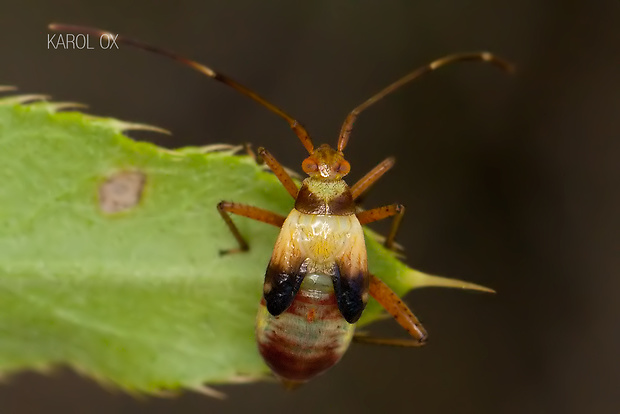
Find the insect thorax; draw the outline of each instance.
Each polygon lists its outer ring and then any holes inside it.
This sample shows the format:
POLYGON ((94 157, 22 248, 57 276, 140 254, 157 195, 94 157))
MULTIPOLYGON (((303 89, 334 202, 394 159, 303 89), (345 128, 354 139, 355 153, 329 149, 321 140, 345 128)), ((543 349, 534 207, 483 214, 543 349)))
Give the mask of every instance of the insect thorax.
POLYGON ((299 211, 306 214, 335 215, 350 215, 355 213, 355 205, 351 193, 347 184, 342 179, 334 180, 330 180, 308 177, 303 182, 295 203, 295 208, 299 211))

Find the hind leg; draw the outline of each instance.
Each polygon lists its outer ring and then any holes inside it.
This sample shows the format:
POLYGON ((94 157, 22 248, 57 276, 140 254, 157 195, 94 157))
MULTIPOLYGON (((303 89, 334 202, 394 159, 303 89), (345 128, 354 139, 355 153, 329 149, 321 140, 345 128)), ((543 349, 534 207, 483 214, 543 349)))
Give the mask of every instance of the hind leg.
POLYGON ((404 302, 382 281, 374 275, 370 275, 370 282, 369 291, 370 295, 378 301, 381 305, 414 339, 380 338, 361 335, 356 335, 354 338, 356 342, 372 344, 413 347, 418 347, 423 346, 426 342, 428 335, 426 331, 418 319, 404 302))

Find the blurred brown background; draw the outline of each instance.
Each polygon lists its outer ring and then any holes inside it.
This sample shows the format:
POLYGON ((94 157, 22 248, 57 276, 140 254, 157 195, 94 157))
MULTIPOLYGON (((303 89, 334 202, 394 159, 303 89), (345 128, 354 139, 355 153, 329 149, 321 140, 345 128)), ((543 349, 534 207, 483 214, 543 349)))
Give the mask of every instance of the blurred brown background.
MULTIPOLYGON (((149 134, 132 134, 168 146, 248 141, 268 147, 279 159, 298 170, 305 150, 281 119, 227 88, 171 62, 126 48, 116 51, 47 51, 46 25, 54 21, 103 27, 173 49, 209 64, 252 87, 302 121, 319 142, 334 143, 345 114, 376 91, 421 64, 451 52, 487 49, 513 60, 520 70, 513 78, 482 64, 465 64, 444 69, 412 84, 361 115, 346 154, 352 165, 351 182, 388 155, 397 155, 399 163, 369 196, 367 206, 400 201, 408 207, 399 242, 407 247, 407 264, 427 272, 462 278, 496 288, 497 296, 438 289, 422 289, 406 297, 431 333, 430 345, 419 350, 353 346, 340 364, 326 375, 291 393, 272 383, 221 387, 230 397, 224 402, 189 393, 175 399, 131 398, 64 370, 48 377, 24 373, 0 385, 0 413, 85 413, 312 412, 519 413, 617 413, 620 409, 620 280, 619 212, 620 208, 620 3, 616 1, 576 2, 517 0, 503 1, 347 2, 224 2, 178 1, 160 6, 151 1, 107 2, 34 1, 4 3, 0 15, 0 84, 16 84, 23 93, 48 93, 58 100, 88 103, 92 113, 161 126, 174 132, 173 138, 149 134)), ((403 335, 395 323, 388 321, 373 328, 383 334, 403 335)))

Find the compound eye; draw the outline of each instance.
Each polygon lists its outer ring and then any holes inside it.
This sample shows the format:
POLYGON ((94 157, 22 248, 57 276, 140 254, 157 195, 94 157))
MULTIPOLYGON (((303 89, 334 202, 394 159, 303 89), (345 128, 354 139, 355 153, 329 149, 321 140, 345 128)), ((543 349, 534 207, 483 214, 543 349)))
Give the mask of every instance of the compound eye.
POLYGON ((305 173, 310 174, 318 171, 318 166, 316 162, 311 158, 310 157, 305 159, 302 163, 302 168, 305 173))
POLYGON ((337 166, 337 173, 344 175, 348 174, 350 171, 350 164, 348 161, 344 160, 337 166))

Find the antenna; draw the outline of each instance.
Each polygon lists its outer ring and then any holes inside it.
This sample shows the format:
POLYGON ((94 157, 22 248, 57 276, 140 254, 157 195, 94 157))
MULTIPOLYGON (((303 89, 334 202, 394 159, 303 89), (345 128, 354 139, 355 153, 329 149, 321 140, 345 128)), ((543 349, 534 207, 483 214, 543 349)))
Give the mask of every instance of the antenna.
POLYGON ((256 93, 225 75, 218 72, 202 64, 165 49, 156 47, 138 40, 114 34, 110 32, 94 28, 71 25, 57 24, 51 24, 47 27, 52 31, 82 33, 100 37, 107 35, 112 37, 120 43, 150 52, 156 54, 164 56, 188 66, 201 73, 217 81, 229 86, 244 95, 255 101, 277 115, 286 120, 291 128, 301 141, 307 151, 311 154, 314 150, 314 146, 310 136, 306 129, 298 121, 288 114, 256 93))
POLYGON ((478 61, 487 62, 492 64, 507 72, 514 72, 514 67, 511 63, 488 52, 473 52, 471 53, 461 53, 449 55, 434 61, 411 72, 385 88, 373 96, 351 111, 346 118, 342 126, 337 145, 338 151, 343 151, 347 144, 355 121, 360 113, 378 101, 401 87, 425 74, 433 71, 441 67, 452 63, 466 61, 478 61))

